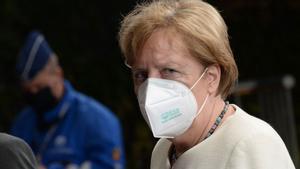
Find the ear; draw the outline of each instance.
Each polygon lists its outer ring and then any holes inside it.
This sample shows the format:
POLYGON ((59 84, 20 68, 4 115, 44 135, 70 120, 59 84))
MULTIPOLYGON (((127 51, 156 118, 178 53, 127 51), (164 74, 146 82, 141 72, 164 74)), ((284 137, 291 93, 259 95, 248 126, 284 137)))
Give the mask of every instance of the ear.
POLYGON ((64 79, 64 73, 63 69, 59 66, 58 65, 55 69, 55 74, 59 77, 63 79, 64 79))
POLYGON ((52 77, 54 77, 54 81, 51 81, 55 84, 52 84, 56 87, 59 86, 63 86, 64 80, 64 74, 62 68, 60 66, 56 66, 52 73, 52 77))
POLYGON ((209 66, 206 74, 208 75, 206 76, 208 81, 208 90, 209 94, 216 94, 220 83, 221 73, 221 69, 219 65, 213 65, 209 66))
POLYGON ((53 93, 56 98, 58 99, 62 98, 62 97, 64 93, 64 76, 62 68, 59 66, 58 65, 55 69, 55 78, 56 76, 54 83, 53 93))

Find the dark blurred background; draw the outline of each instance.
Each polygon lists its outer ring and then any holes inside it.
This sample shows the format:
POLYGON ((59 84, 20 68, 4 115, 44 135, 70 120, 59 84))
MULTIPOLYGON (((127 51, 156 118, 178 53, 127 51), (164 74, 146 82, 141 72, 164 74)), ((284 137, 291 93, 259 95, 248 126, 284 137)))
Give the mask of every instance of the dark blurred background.
MULTIPOLYGON (((38 29, 44 34, 50 45, 57 54, 65 73, 66 78, 70 80, 77 89, 99 100, 115 112, 122 122, 127 154, 127 168, 133 169, 148 168, 151 153, 155 140, 139 112, 132 86, 130 70, 124 65, 120 51, 118 47, 117 36, 120 21, 134 6, 138 2, 133 0, 108 1, 90 0, 0 0, 0 127, 1 131, 8 132, 13 119, 20 109, 22 104, 21 97, 16 83, 15 70, 15 63, 17 55, 27 33, 33 29, 38 29)), ((286 74, 296 80, 295 85, 288 90, 289 94, 288 104, 289 114, 287 118, 286 128, 280 129, 281 137, 294 140, 289 151, 298 152, 297 139, 300 135, 300 106, 299 102, 300 90, 297 82, 300 77, 300 70, 297 71, 300 54, 299 48, 300 36, 300 0, 238 0, 234 1, 224 0, 210 0, 209 2, 219 9, 228 26, 231 44, 240 71, 239 83, 250 82, 250 90, 246 85, 245 90, 241 89, 236 95, 231 97, 232 103, 241 104, 251 114, 258 116, 271 123, 273 114, 265 115, 262 111, 267 111, 262 105, 262 101, 269 99, 258 96, 267 89, 271 93, 277 93, 283 85, 278 85, 286 74), (251 82, 255 82, 255 91, 251 86, 251 82), (288 136, 284 133, 293 133, 288 136)), ((279 97, 278 102, 271 103, 277 105, 283 102, 279 97)), ((281 126, 281 122, 277 119, 274 124, 281 126)), ((298 158, 294 153, 293 157, 297 162, 298 158)))

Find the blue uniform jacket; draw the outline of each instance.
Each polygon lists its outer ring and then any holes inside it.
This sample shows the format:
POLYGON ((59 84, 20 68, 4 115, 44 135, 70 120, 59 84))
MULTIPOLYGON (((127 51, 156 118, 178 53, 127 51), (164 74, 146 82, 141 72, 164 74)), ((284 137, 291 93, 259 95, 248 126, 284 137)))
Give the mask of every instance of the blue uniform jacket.
POLYGON ((25 108, 18 116, 12 128, 12 134, 25 140, 31 147, 37 156, 41 163, 49 169, 59 169, 71 167, 79 168, 104 169, 124 169, 125 157, 122 139, 122 134, 120 124, 118 120, 111 111, 101 104, 93 99, 82 94, 73 89, 69 82, 65 80, 65 90, 63 98, 53 110, 45 113, 42 121, 55 123, 46 131, 39 129, 39 126, 36 114, 30 107, 25 108))

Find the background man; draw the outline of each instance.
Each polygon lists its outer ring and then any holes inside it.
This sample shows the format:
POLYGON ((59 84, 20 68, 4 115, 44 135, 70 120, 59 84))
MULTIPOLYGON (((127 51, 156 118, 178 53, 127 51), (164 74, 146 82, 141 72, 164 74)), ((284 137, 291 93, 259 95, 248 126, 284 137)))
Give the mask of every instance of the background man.
POLYGON ((17 72, 19 76, 24 95, 29 106, 24 109, 17 118, 12 129, 13 134, 24 139, 30 145, 37 156, 38 162, 45 168, 52 169, 73 168, 86 168, 97 169, 124 168, 125 161, 120 124, 118 120, 109 109, 95 100, 76 91, 67 80, 64 80, 63 71, 59 64, 57 57, 47 43, 42 34, 34 31, 30 33, 17 61, 17 72))

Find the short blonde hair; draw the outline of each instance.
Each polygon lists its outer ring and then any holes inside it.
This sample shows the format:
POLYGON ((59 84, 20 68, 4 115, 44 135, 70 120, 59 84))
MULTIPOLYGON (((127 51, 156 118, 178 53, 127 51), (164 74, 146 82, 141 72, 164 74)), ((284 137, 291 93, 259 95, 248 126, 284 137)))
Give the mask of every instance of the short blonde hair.
POLYGON ((215 65, 219 65, 221 69, 221 78, 217 94, 221 94, 222 98, 226 98, 232 89, 238 76, 238 71, 230 46, 228 38, 227 27, 223 19, 217 10, 209 4, 200 0, 155 0, 150 2, 146 2, 138 5, 123 19, 119 33, 119 43, 122 52, 128 65, 132 65, 134 57, 136 57, 138 52, 143 46, 145 42, 155 30, 163 28, 169 29, 173 29, 183 37, 183 40, 191 55, 199 60, 199 62, 205 66, 215 65))

